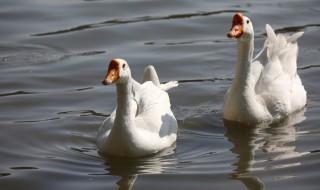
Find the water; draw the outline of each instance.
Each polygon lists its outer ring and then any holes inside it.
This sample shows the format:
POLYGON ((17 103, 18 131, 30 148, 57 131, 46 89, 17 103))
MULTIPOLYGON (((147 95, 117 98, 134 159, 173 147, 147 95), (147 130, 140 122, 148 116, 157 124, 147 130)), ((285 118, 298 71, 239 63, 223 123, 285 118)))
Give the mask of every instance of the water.
POLYGON ((293 0, 251 1, 202 1, 182 0, 173 1, 97 0, 45 0, 2 0, 0 11, 0 122, 0 189, 93 189, 219 189, 319 189, 320 132, 319 128, 320 94, 319 82, 320 4, 318 0, 297 1, 293 0), (251 18, 255 29, 255 54, 261 49, 265 36, 265 24, 269 23, 278 32, 290 33, 304 30, 304 36, 299 39, 299 72, 308 94, 308 106, 304 109, 275 125, 245 126, 224 122, 222 118, 222 99, 234 76, 236 48, 236 42, 226 38, 226 32, 230 29, 232 17, 237 12, 241 12, 251 18), (137 159, 104 158, 99 155, 95 143, 96 131, 103 120, 116 106, 115 86, 103 87, 100 82, 105 74, 109 60, 119 56, 129 61, 134 79, 141 80, 144 67, 150 64, 155 66, 162 82, 179 79, 181 85, 169 92, 173 111, 179 122, 179 132, 176 147, 153 156, 137 159))

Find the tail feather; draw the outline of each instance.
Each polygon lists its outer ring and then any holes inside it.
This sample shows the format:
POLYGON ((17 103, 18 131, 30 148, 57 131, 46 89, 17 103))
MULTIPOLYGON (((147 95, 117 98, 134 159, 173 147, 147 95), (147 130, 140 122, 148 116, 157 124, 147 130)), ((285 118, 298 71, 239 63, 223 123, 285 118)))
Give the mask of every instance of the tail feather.
POLYGON ((304 33, 305 32, 298 32, 294 34, 290 36, 289 36, 286 38, 288 42, 295 43, 299 37, 300 38, 304 33))
POLYGON ((166 91, 170 89, 178 86, 178 82, 176 81, 171 81, 164 84, 160 84, 160 82, 157 73, 155 69, 152 65, 150 65, 145 68, 145 69, 142 81, 142 83, 149 81, 152 81, 154 85, 160 88, 161 90, 166 91))
POLYGON ((152 65, 150 65, 146 67, 144 73, 142 81, 142 83, 149 81, 152 81, 154 84, 155 85, 159 87, 160 87, 160 83, 157 73, 155 69, 152 65))
POLYGON ((303 35, 303 32, 299 32, 289 36, 281 34, 276 35, 274 31, 271 27, 271 26, 267 24, 266 27, 267 35, 268 37, 266 41, 267 47, 267 52, 268 60, 271 61, 276 59, 279 60, 283 71, 289 74, 289 76, 294 77, 296 74, 297 67, 298 47, 297 42, 296 44, 297 39, 303 35))
POLYGON ((168 82, 164 84, 160 84, 160 89, 164 91, 166 91, 170 89, 178 86, 178 81, 172 81, 168 82))
POLYGON ((272 43, 274 43, 276 40, 276 35, 274 31, 270 25, 268 24, 266 24, 266 30, 268 38, 268 40, 272 43))

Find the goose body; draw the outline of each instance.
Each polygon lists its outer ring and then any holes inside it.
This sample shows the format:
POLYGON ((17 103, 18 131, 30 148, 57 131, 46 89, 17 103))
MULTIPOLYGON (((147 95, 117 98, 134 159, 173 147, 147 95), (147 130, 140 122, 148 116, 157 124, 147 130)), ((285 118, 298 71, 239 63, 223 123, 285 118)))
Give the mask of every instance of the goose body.
POLYGON ((263 48, 259 54, 253 59, 254 35, 252 24, 250 19, 238 13, 234 16, 231 31, 226 35, 230 38, 236 38, 238 51, 237 60, 236 73, 231 87, 227 92, 224 98, 224 110, 223 115, 224 119, 238 122, 251 123, 256 123, 274 121, 282 118, 293 112, 302 109, 306 104, 306 92, 297 72, 297 67, 298 47, 297 40, 304 32, 299 32, 291 36, 280 34, 276 35, 273 29, 268 24, 266 25, 267 37, 263 48))
POLYGON ((148 66, 145 70, 142 84, 138 83, 132 78, 129 66, 125 60, 119 59, 115 59, 110 62, 107 75, 101 82, 105 85, 116 83, 117 93, 117 107, 103 123, 98 131, 97 140, 97 144, 99 151, 105 154, 121 157, 136 157, 143 156, 155 153, 169 147, 175 143, 177 136, 178 124, 172 112, 168 93, 164 91, 177 86, 177 82, 173 81, 165 84, 160 84, 157 74, 153 66, 148 66))

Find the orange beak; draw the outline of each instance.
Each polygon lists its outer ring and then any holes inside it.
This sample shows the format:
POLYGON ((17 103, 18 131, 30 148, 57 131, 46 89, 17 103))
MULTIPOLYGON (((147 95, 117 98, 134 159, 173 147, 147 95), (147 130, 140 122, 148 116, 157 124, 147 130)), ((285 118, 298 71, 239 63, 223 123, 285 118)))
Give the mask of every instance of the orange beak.
POLYGON ((227 37, 230 38, 235 37, 233 38, 238 38, 242 36, 244 32, 243 27, 243 19, 244 21, 242 14, 238 13, 234 15, 232 23, 232 26, 229 32, 227 33, 227 37))
POLYGON ((120 63, 116 60, 111 60, 111 61, 109 65, 107 74, 103 80, 101 81, 103 85, 108 85, 113 83, 117 81, 120 77, 120 71, 119 67, 120 63))

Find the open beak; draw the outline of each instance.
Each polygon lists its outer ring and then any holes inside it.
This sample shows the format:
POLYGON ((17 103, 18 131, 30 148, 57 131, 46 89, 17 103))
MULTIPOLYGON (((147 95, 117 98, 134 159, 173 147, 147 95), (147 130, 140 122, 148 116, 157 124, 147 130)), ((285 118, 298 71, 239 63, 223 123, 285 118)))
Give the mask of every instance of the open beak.
POLYGON ((238 38, 242 36, 244 32, 243 27, 243 20, 244 20, 242 15, 239 13, 238 13, 234 15, 231 29, 230 30, 227 34, 227 37, 230 38, 238 38))

